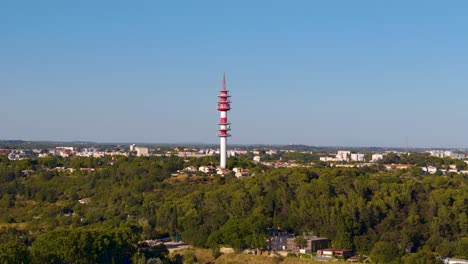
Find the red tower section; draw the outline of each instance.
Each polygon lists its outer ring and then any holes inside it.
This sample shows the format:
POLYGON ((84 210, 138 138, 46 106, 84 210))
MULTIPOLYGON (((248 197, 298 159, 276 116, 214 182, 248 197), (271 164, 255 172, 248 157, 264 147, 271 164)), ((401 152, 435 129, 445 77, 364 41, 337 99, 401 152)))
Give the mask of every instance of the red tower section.
POLYGON ((230 124, 228 121, 227 116, 227 112, 231 109, 230 102, 231 104, 230 98, 230 94, 229 96, 228 91, 226 88, 226 80, 225 75, 223 75, 222 88, 219 95, 218 96, 219 100, 218 101, 217 108, 220 113, 219 132, 218 136, 221 137, 229 137, 228 131, 230 130, 230 124))

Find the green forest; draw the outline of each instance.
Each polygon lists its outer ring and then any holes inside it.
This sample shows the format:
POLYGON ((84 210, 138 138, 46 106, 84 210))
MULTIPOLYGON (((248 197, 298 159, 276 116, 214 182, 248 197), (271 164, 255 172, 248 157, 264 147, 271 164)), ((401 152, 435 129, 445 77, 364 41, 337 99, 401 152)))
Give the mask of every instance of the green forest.
POLYGON ((10 161, 4 156, 0 156, 0 263, 142 263, 142 259, 156 258, 163 263, 177 263, 177 259, 171 258, 164 247, 150 251, 143 251, 137 248, 138 241, 180 234, 184 242, 196 247, 216 249, 225 245, 239 250, 249 248, 265 248, 268 228, 280 228, 296 234, 311 233, 332 239, 332 247, 353 249, 357 254, 370 256, 373 263, 438 263, 438 257, 451 257, 468 258, 468 176, 461 174, 434 175, 424 174, 419 167, 388 171, 379 166, 356 168, 336 168, 323 166, 269 169, 244 158, 231 158, 228 163, 229 168, 240 166, 248 168, 254 176, 238 179, 231 175, 211 176, 198 173, 183 176, 174 174, 185 167, 216 163, 216 157, 185 160, 176 156, 147 157, 61 158, 52 156, 35 160, 10 161), (83 198, 89 198, 86 203, 78 203, 83 198))

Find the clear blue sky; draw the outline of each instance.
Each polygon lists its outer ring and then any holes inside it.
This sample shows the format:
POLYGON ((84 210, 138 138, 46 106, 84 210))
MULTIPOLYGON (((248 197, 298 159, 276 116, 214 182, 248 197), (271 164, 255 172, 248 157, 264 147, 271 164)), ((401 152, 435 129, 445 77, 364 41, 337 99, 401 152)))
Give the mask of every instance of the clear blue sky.
POLYGON ((290 144, 366 146, 405 146, 407 136, 411 147, 468 147, 468 1, 310 1, 221 1, 217 0, 191 1, 34 1, 2 0, 0 4, 0 139, 47 140, 87 140, 105 142, 217 142, 216 130, 219 114, 216 110, 216 102, 223 72, 226 72, 233 103, 229 117, 232 123, 232 143, 290 144))

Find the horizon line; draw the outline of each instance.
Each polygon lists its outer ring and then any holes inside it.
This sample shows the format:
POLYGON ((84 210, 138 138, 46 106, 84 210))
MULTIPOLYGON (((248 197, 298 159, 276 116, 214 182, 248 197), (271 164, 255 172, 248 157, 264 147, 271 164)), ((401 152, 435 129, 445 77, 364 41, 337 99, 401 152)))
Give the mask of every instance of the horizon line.
MULTIPOLYGON (((115 145, 129 145, 133 144, 150 145, 177 145, 186 146, 200 145, 215 146, 219 143, 193 142, 153 142, 121 141, 123 142, 109 141, 105 142, 101 141, 75 140, 68 141, 66 140, 35 140, 13 139, 0 139, 0 143, 11 141, 19 141, 27 143, 46 143, 57 144, 61 143, 82 144, 92 144, 115 145)), ((461 150, 468 151, 468 147, 441 147, 433 146, 427 147, 403 146, 380 146, 336 145, 312 145, 297 143, 291 144, 271 143, 236 143, 228 145, 232 146, 260 146, 264 147, 271 146, 281 147, 294 146, 302 146, 312 148, 365 148, 370 149, 374 148, 381 149, 415 150, 422 149, 457 149, 461 150)))

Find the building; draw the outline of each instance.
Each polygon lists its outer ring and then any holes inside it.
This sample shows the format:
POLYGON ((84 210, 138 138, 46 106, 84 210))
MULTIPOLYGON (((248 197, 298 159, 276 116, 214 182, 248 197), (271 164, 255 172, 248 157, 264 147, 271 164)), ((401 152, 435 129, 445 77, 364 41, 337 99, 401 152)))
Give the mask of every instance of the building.
MULTIPOLYGON (((302 249, 304 249, 308 252, 316 252, 321 249, 329 248, 331 243, 331 240, 327 238, 321 237, 312 236, 308 236, 306 237, 305 238, 306 242, 306 246, 302 249)), ((292 250, 294 252, 300 252, 300 248, 296 246, 296 237, 293 237, 288 239, 287 244, 287 248, 288 250, 292 250)))
POLYGON ((336 160, 339 161, 343 161, 348 162, 350 160, 351 152, 352 151, 338 151, 336 155, 336 160))
POLYGON ((188 166, 190 167, 186 167, 184 170, 184 171, 189 172, 197 172, 198 170, 198 168, 193 166, 188 166))
POLYGON ((322 157, 318 158, 320 159, 320 161, 326 162, 330 162, 337 161, 337 159, 333 157, 327 156, 326 157, 322 157))
POLYGON ((438 169, 436 167, 432 166, 427 166, 429 167, 422 167, 422 171, 432 174, 433 174, 437 173, 438 169))
POLYGON ((134 147, 134 148, 137 153, 137 155, 138 157, 143 156, 149 156, 149 149, 146 147, 134 147))
POLYGON ((50 150, 51 154, 58 156, 65 157, 69 157, 74 154, 75 154, 75 148, 73 147, 56 147, 55 150, 50 150))
POLYGON ((233 171, 235 176, 238 178, 245 177, 249 176, 249 171, 247 169, 239 168, 241 167, 236 167, 231 170, 233 171))
POLYGON ((235 172, 235 176, 238 178, 245 177, 249 176, 249 171, 245 169, 241 169, 243 170, 239 170, 235 172))
POLYGON ((429 155, 434 156, 440 158, 448 158, 459 159, 463 159, 465 158, 465 154, 457 153, 452 151, 444 150, 433 150, 428 152, 431 154, 429 155))
POLYGON ((414 165, 404 164, 384 164, 384 166, 387 170, 402 169, 407 169, 413 166, 414 165))
POLYGON ((203 153, 192 151, 179 151, 177 154, 178 157, 186 158, 190 158, 193 157, 198 158, 206 156, 208 156, 208 155, 203 153))
POLYGON ((131 152, 135 151, 136 144, 135 146, 135 144, 131 144, 129 147, 129 151, 131 152))
POLYGON ((278 229, 271 228, 267 230, 269 234, 269 237, 267 242, 268 246, 268 250, 275 251, 286 250, 288 245, 288 239, 294 238, 294 235, 285 231, 278 229))
POLYGON ((21 150, 17 151, 14 151, 8 154, 8 159, 11 160, 17 160, 30 159, 34 159, 37 157, 32 153, 27 151, 21 150))
POLYGON ((383 159, 383 154, 373 154, 371 160, 371 162, 376 162, 383 159))
POLYGON ((365 155, 360 153, 351 153, 350 157, 352 161, 363 162, 365 157, 365 155))
POLYGON ((217 168, 216 171, 218 175, 222 175, 223 176, 229 173, 230 171, 227 169, 221 168, 217 168))
POLYGON ((234 150, 237 156, 238 155, 247 155, 248 153, 248 151, 244 150, 234 150))
POLYGON ((57 150, 64 150, 75 151, 75 147, 56 147, 57 150))
POLYGON ((459 153, 455 153, 453 152, 449 154, 448 157, 455 159, 465 159, 465 154, 459 153))
POLYGON ((218 101, 217 108, 220 113, 219 132, 218 136, 220 139, 220 168, 226 168, 227 158, 227 138, 231 135, 227 132, 230 131, 230 124, 227 118, 227 112, 231 109, 230 104, 231 103, 230 99, 230 95, 228 95, 228 91, 226 88, 226 79, 224 74, 222 84, 222 90, 220 91, 220 95, 218 95, 219 100, 218 101))
POLYGON ((11 150, 9 149, 0 149, 0 155, 7 155, 11 153, 11 150))
POLYGON ((317 255, 320 257, 342 257, 346 259, 352 256, 354 251, 346 249, 341 249, 325 248, 327 249, 323 249, 317 250, 317 255))
POLYGON ((468 264, 468 260, 466 259, 461 259, 449 258, 445 258, 444 260, 443 258, 443 263, 446 264, 468 264))
POLYGON ((217 170, 212 166, 202 166, 197 169, 201 172, 206 173, 213 173, 217 170))
POLYGON ((315 252, 318 250, 330 247, 331 241, 330 239, 323 237, 310 237, 306 239, 307 241, 307 248, 308 248, 312 251, 310 252, 315 252))
POLYGON ((253 161, 256 162, 260 162, 261 161, 261 157, 259 156, 254 156, 253 161))

